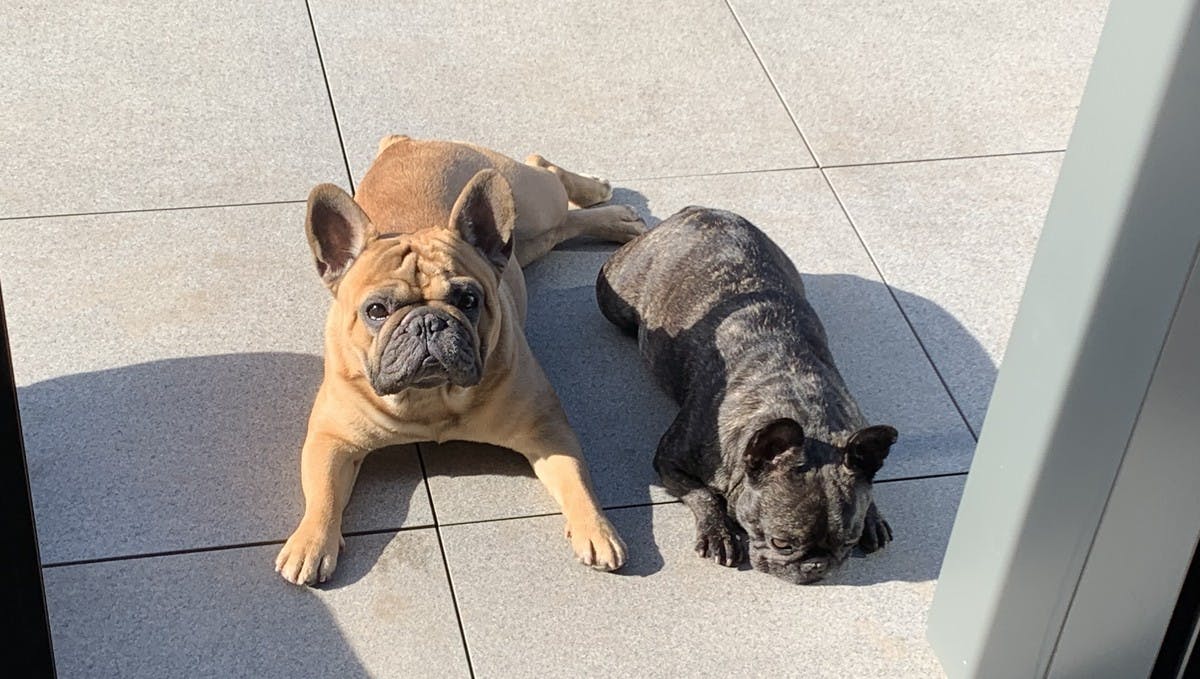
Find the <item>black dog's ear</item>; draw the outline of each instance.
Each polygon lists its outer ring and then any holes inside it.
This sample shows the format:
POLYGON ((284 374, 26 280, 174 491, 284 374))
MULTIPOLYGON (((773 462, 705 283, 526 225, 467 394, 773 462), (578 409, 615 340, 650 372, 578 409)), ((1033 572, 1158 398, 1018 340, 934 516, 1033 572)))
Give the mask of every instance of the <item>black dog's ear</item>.
POLYGON ((790 448, 797 448, 803 446, 804 436, 801 425, 789 418, 783 418, 771 422, 759 430, 752 436, 744 454, 744 463, 753 481, 761 475, 779 455, 790 448))
POLYGON ((332 292, 336 294, 337 284, 364 248, 371 229, 370 221, 365 213, 344 190, 334 184, 322 184, 313 188, 308 198, 306 224, 307 238, 315 259, 318 273, 332 292))
POLYGON ((499 270, 506 265, 512 252, 512 233, 516 218, 514 201, 510 185, 499 172, 492 168, 476 173, 464 188, 452 209, 449 226, 457 231, 462 238, 474 246, 499 270))
POLYGON ((877 425, 864 428, 852 435, 844 447, 844 465, 854 474, 871 481, 882 466, 884 461, 899 435, 895 428, 885 425, 877 425))

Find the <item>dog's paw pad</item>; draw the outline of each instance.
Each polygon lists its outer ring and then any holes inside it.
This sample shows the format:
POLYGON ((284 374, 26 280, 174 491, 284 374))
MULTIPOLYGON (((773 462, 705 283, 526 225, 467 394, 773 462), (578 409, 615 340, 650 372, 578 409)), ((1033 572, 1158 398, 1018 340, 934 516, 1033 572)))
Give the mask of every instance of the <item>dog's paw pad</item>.
POLYGON ((627 548, 615 530, 607 520, 599 516, 591 521, 568 525, 566 532, 578 561, 594 569, 604 571, 615 571, 625 564, 627 548))
POLYGON ((735 531, 724 525, 719 524, 698 529, 695 550, 700 557, 706 559, 711 558, 715 563, 727 567, 735 567, 741 564, 746 556, 746 551, 742 541, 735 531))
POLYGON ((635 209, 629 206, 623 205, 619 205, 620 211, 617 218, 613 225, 614 235, 614 240, 621 242, 627 242, 646 232, 646 225, 635 209))
POLYGON ((275 570, 287 581, 296 585, 311 585, 327 581, 335 570, 340 551, 345 542, 338 533, 301 526, 287 541, 276 557, 275 570))
POLYGON ((598 186, 595 187, 596 191, 593 197, 595 203, 605 202, 611 200, 613 193, 613 189, 610 182, 606 179, 594 176, 585 176, 595 182, 598 186))
POLYGON ((868 554, 882 549, 885 545, 893 539, 892 529, 886 520, 881 517, 869 517, 864 526, 863 532, 857 545, 863 553, 868 554))

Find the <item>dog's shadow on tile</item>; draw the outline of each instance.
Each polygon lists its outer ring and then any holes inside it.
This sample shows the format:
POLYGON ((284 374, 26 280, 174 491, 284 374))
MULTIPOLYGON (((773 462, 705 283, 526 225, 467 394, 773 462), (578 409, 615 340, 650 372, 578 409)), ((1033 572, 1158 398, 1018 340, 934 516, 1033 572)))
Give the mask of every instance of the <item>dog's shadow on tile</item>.
MULTIPOLYGON (((52 562, 253 543, 286 539, 303 513, 303 498, 300 485, 300 450, 311 405, 321 378, 322 360, 313 354, 249 353, 171 359, 61 377, 20 388, 18 393, 38 522, 43 538, 43 559, 52 562)), ((422 480, 414 450, 401 448, 378 451, 366 459, 343 525, 345 532, 398 528, 405 522, 410 502, 426 500, 412 497, 422 480)))
MULTIPOLYGON (((43 562, 48 564, 220 547, 250 546, 283 540, 299 521, 303 507, 299 480, 299 454, 308 414, 322 372, 321 358, 309 354, 254 353, 170 359, 50 379, 17 389, 43 562)), ((322 604, 304 604, 304 619, 285 626, 292 638, 321 638, 320 642, 293 644, 287 663, 295 668, 336 667, 339 676, 368 676, 347 642, 334 632, 339 626, 322 604)), ((276 585, 279 598, 294 596, 294 588, 272 572, 276 545, 271 545, 254 574, 218 575, 211 584, 224 588, 258 582, 244 597, 268 596, 262 606, 232 605, 222 611, 230 625, 263 631, 262 646, 276 648, 280 639, 277 599, 266 582, 276 585)), ((402 522, 409 498, 400 496, 420 484, 419 470, 407 489, 395 487, 397 462, 383 457, 364 471, 367 486, 391 480, 390 499, 400 505, 386 520, 402 522)), ((354 555, 334 578, 370 569, 358 563, 364 555, 354 555)), ((138 605, 155 606, 152 587, 138 605)), ((184 630, 176 630, 175 639, 192 639, 184 630)), ((197 655, 213 650, 196 648, 197 655)))

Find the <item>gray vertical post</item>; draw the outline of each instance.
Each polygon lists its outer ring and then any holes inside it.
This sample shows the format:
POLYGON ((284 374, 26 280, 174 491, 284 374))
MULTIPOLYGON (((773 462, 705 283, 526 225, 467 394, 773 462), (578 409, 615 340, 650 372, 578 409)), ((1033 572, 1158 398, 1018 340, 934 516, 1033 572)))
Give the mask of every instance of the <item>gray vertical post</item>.
MULTIPOLYGON (((929 621, 928 637, 950 676, 1074 676, 1089 648, 1080 626, 1063 630, 1070 610, 1089 610, 1113 571, 1106 559, 1121 558, 1131 578, 1138 578, 1142 559, 1167 559, 1162 554, 1121 554, 1120 504, 1108 505, 1200 243, 1200 22, 1196 0, 1113 0, 983 429, 944 562, 929 621), (1061 638, 1063 653, 1076 654, 1074 660, 1055 658, 1061 638), (1080 585, 1086 570, 1094 584, 1080 585)), ((1178 576, 1158 586, 1177 589, 1191 553, 1158 570, 1178 576)), ((1148 615, 1140 639, 1152 638, 1158 615, 1148 615)), ((1162 432, 1146 441, 1178 441, 1162 432)), ((1156 464, 1154 473, 1170 473, 1170 464, 1156 464)), ((1145 675, 1147 664, 1121 676, 1145 675)), ((1195 520, 1188 540, 1195 544, 1195 520)))

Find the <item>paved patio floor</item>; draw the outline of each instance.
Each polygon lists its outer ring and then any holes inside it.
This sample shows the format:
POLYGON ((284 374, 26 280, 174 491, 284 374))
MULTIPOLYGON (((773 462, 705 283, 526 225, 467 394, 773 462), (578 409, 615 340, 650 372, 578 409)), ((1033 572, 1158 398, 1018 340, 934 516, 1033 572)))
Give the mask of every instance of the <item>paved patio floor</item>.
POLYGON ((1103 20, 1106 2, 801 0, 794 1, 395 3, 213 0, 200 3, 16 3, 0 25, 0 277, 8 314, 57 663, 61 677, 679 677, 702 676, 923 677, 942 673, 924 638, 925 619, 966 472, 1103 20), (770 233, 803 271, 843 372, 871 419, 902 431, 876 489, 897 538, 883 553, 851 561, 831 582, 805 588, 702 561, 691 552, 691 516, 656 484, 651 452, 675 410, 643 372, 635 348, 598 314, 591 285, 611 246, 571 242, 527 270, 532 309, 527 332, 584 444, 598 494, 629 545, 631 560, 620 574, 594 573, 573 562, 552 502, 518 455, 467 444, 417 445, 377 452, 364 468, 346 520, 347 548, 333 581, 320 589, 292 588, 272 571, 273 556, 302 513, 297 454, 321 369, 321 329, 329 296, 315 274, 303 233, 304 199, 314 183, 333 181, 351 190, 387 133, 469 140, 521 157, 535 151, 571 169, 612 178, 618 202, 633 205, 653 224, 689 203, 734 209, 770 233))

